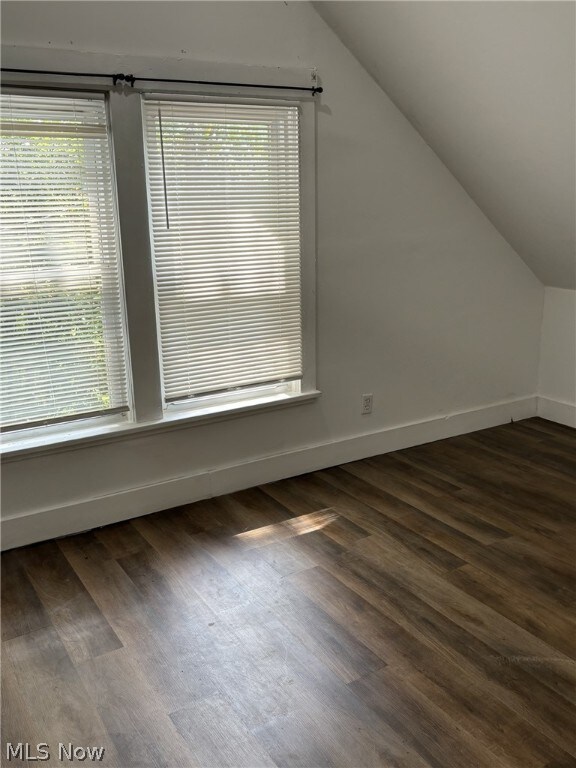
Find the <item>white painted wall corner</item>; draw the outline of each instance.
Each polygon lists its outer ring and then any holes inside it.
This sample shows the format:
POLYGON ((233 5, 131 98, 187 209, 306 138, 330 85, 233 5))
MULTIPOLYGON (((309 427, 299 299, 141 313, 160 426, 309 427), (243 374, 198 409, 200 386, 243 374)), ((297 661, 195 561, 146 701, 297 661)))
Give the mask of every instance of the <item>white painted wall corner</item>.
POLYGON ((571 427, 576 428, 576 404, 564 401, 557 400, 542 396, 538 396, 537 401, 537 415, 542 418, 551 421, 571 427))

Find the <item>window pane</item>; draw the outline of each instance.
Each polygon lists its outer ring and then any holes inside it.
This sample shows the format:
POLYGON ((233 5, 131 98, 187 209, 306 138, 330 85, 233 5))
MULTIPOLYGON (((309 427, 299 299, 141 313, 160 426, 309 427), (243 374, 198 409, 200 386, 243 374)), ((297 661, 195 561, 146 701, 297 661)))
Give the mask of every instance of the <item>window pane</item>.
POLYGON ((302 378, 300 261, 299 118, 298 107, 210 103, 147 101, 145 107, 149 187, 158 300, 164 389, 167 402, 241 387, 302 378))
POLYGON ((101 99, 4 94, 1 98, 0 143, 2 170, 0 241, 2 250, 1 389, 2 426, 11 428, 127 410, 126 356, 115 206, 105 100, 101 99))

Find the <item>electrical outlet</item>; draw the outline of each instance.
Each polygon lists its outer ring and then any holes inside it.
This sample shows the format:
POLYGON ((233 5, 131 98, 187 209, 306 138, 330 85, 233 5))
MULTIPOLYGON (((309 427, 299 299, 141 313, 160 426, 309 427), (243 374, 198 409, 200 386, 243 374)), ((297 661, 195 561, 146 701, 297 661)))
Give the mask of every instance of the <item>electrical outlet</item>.
POLYGON ((372 393, 368 394, 363 394, 362 397, 361 413, 364 415, 372 413, 373 397, 372 393))

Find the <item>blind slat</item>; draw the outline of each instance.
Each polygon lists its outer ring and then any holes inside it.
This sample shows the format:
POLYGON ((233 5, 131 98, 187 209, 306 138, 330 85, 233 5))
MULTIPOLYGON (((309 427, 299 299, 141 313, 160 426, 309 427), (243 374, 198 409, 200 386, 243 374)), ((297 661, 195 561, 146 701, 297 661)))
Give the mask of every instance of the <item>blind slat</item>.
POLYGON ((154 101, 144 102, 148 179, 158 300, 164 392, 167 401, 260 384, 299 379, 302 375, 299 162, 299 108, 290 106, 154 101))
POLYGON ((0 98, 0 148, 2 167, 0 242, 3 253, 0 281, 2 290, 0 404, 2 428, 13 429, 127 411, 128 403, 125 336, 112 170, 105 101, 101 98, 3 94, 0 98))

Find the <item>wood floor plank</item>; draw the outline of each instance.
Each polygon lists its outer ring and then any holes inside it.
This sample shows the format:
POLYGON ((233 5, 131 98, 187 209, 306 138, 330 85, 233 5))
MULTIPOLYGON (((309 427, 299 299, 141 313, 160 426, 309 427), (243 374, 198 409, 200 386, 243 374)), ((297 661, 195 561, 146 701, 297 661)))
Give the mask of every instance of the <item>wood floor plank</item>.
POLYGON ((343 766, 361 766, 365 768, 430 768, 430 764, 401 740, 398 735, 383 723, 376 729, 359 722, 345 713, 327 711, 320 706, 310 706, 289 716, 278 718, 272 723, 255 731, 255 735, 263 744, 279 768, 310 768, 317 765, 323 768, 339 768, 343 766))
POLYGON ((530 419, 524 420, 515 424, 519 431, 527 430, 533 434, 543 435, 542 440, 546 439, 546 444, 556 442, 565 446, 573 449, 574 441, 574 428, 537 417, 530 419))
MULTIPOLYGON (((400 453, 392 453, 367 458, 363 461, 368 465, 375 468, 385 479, 394 478, 403 483, 408 483, 413 487, 440 496, 450 495, 458 491, 460 486, 451 479, 443 479, 428 471, 416 470, 412 471, 399 461, 400 453)), ((344 465, 343 469, 348 469, 350 465, 344 465)))
MULTIPOLYGON (((52 766, 62 765, 57 751, 58 743, 105 747, 103 766, 119 766, 119 757, 109 733, 80 677, 54 627, 45 627, 6 641, 3 645, 3 680, 2 684, 3 702, 7 719, 3 720, 2 737, 4 743, 29 742, 34 750, 38 743, 50 744, 50 760, 41 764, 52 766), (13 700, 19 718, 14 717, 9 703, 13 700)), ((7 752, 2 749, 4 759, 7 752)), ((9 761, 5 765, 14 764, 9 761)))
POLYGON ((239 604, 249 602, 250 598, 232 576, 218 565, 216 561, 200 547, 195 547, 192 538, 177 528, 170 525, 161 517, 150 516, 134 521, 135 527, 161 556, 169 561, 179 583, 188 595, 195 593, 196 597, 202 600, 212 609, 218 611, 226 610, 239 604))
MULTIPOLYGON (((145 599, 141 591, 117 561, 104 561, 100 559, 101 545, 89 534, 83 534, 80 549, 76 545, 77 537, 61 540, 58 544, 122 642, 138 660, 166 711, 170 712, 185 706, 191 701, 212 694, 216 689, 215 683, 207 673, 203 656, 199 651, 207 625, 215 619, 215 615, 196 594, 187 590, 178 591, 179 581, 172 591, 171 601, 151 602, 145 599)), ((172 588, 171 573, 167 573, 166 580, 172 588)))
MULTIPOLYGON (((576 745, 572 735, 573 708, 542 683, 509 663, 491 648, 387 575, 368 566, 364 559, 350 555, 347 559, 347 565, 352 574, 360 577, 360 582, 352 578, 351 586, 366 598, 382 612, 392 617, 394 622, 436 650, 444 654, 472 677, 481 681, 485 691, 497 698, 515 712, 519 713, 538 730, 561 749, 571 754, 576 750, 576 745)), ((380 619, 379 631, 384 633, 384 625, 380 619)), ((348 576, 339 572, 337 576, 348 576)))
MULTIPOLYGON (((343 766, 396 766, 400 768, 424 768, 429 766, 417 753, 406 745, 396 732, 392 729, 345 684, 339 679, 313 654, 303 645, 293 641, 286 634, 284 626, 274 618, 258 627, 258 631, 266 634, 266 641, 284 655, 288 666, 301 692, 299 698, 299 710, 291 717, 279 719, 284 722, 300 721, 307 724, 307 733, 315 733, 314 743, 327 757, 328 765, 343 766)), ((302 764, 297 738, 292 745, 292 751, 288 764, 302 764)), ((278 718, 264 727, 267 733, 277 734, 278 718)), ((306 734, 302 733, 299 738, 306 742, 306 734)), ((262 729, 256 729, 255 733, 262 735, 262 729)))
POLYGON ((513 495, 528 506, 537 509, 561 522, 569 522, 575 518, 573 481, 564 477, 553 477, 553 481, 549 481, 549 487, 544 487, 544 480, 535 473, 528 472, 522 463, 509 456, 506 463, 496 460, 485 451, 475 446, 471 447, 465 442, 467 438, 456 438, 446 441, 439 441, 435 444, 408 449, 407 454, 429 461, 433 454, 433 462, 447 468, 452 468, 468 477, 472 475, 481 480, 484 487, 513 495))
POLYGON ((21 554, 17 549, 2 554, 1 561, 2 639, 7 640, 51 625, 51 620, 29 579, 21 562, 21 554))
MULTIPOLYGON (((298 483, 292 483, 288 480, 262 486, 263 491, 284 505, 294 515, 300 517, 306 514, 316 514, 327 508, 332 509, 316 499, 300 488, 298 483)), ((369 534, 365 529, 340 515, 339 519, 325 529, 324 533, 339 544, 345 547, 357 540, 369 534)))
POLYGON ((470 564, 449 573, 446 578, 460 589, 495 610, 570 658, 574 657, 576 650, 576 618, 556 608, 549 601, 544 605, 534 600, 534 594, 530 587, 523 588, 470 564))
POLYGON ((227 529, 231 534, 248 531, 260 527, 281 523, 289 518, 290 514, 284 506, 273 499, 258 488, 252 488, 233 494, 228 495, 220 498, 220 502, 227 525, 227 529))
POLYGON ((538 655, 550 655, 554 650, 545 643, 507 619, 482 602, 470 597, 452 584, 445 578, 427 569, 414 569, 409 550, 405 550, 394 541, 381 535, 377 537, 370 537, 358 543, 355 550, 378 570, 395 578, 434 607, 444 612, 467 628, 474 631, 480 639, 489 639, 499 653, 505 653, 509 650, 529 656, 538 655))
MULTIPOLYGON (((573 700, 576 687, 576 666, 573 661, 478 600, 472 599, 448 582, 435 574, 416 571, 402 552, 393 542, 386 542, 380 536, 379 540, 365 539, 359 546, 362 556, 377 567, 379 571, 384 570, 404 586, 463 629, 494 650, 501 658, 503 664, 526 669, 532 675, 553 691, 558 692, 569 700, 573 700)), ((562 710, 561 704, 547 697, 550 705, 562 710)))
MULTIPOLYGON (((390 484, 385 476, 378 478, 378 470, 362 462, 353 466, 347 465, 343 468, 363 483, 353 482, 338 467, 322 474, 333 484, 357 495, 358 491, 364 492, 366 482, 420 510, 440 519, 447 524, 475 538, 480 542, 488 544, 510 535, 509 531, 479 518, 473 505, 457 497, 451 499, 446 495, 439 497, 407 485, 402 486, 397 482, 390 484)), ((364 497, 365 502, 370 504, 368 497, 364 497)))
POLYGON ((423 514, 414 509, 403 518, 402 525, 421 537, 427 539, 457 556, 460 561, 455 567, 470 563, 491 572, 502 573, 505 578, 523 584, 530 578, 532 588, 540 591, 550 599, 570 609, 574 600, 574 580, 571 568, 563 560, 553 557, 546 558, 546 567, 543 567, 542 560, 534 550, 530 552, 527 544, 513 543, 507 549, 506 544, 511 538, 499 540, 490 546, 483 546, 471 537, 435 518, 428 514, 423 514))
POLYGON ((457 492, 454 498, 464 501, 472 506, 477 517, 499 527, 513 535, 521 535, 525 532, 531 532, 537 537, 544 534, 556 533, 564 529, 569 523, 556 522, 543 516, 538 509, 530 509, 519 500, 509 495, 504 496, 502 493, 486 492, 480 489, 466 488, 457 492))
MULTIPOLYGON (((4 741, 105 746, 104 767, 129 768, 446 768, 576 768, 576 618, 574 611, 576 564, 576 431, 538 419, 530 419, 294 477, 120 523, 90 532, 5 553, 2 558, 2 712, 4 741)), ((62 765, 53 755, 47 765, 62 765)))
POLYGON ((576 759, 567 758, 566 760, 558 761, 547 762, 545 768, 576 768, 576 759))
POLYGON ((574 593, 576 574, 576 560, 570 560, 564 547, 561 555, 556 553, 557 548, 552 545, 548 540, 542 540, 537 543, 532 540, 519 537, 510 537, 504 541, 494 542, 494 550, 511 555, 537 569, 545 569, 553 573, 557 584, 564 584, 570 592, 574 593))
POLYGON ((505 450, 486 437, 479 440, 467 435, 459 438, 460 442, 455 447, 464 449, 472 453, 483 462, 500 458, 506 465, 508 472, 513 471, 512 476, 515 480, 527 474, 530 476, 530 483, 537 487, 543 483, 554 482, 556 495, 567 502, 569 510, 573 499, 572 479, 576 471, 576 464, 565 455, 563 455, 562 467, 551 466, 549 455, 543 451, 533 455, 524 450, 505 450))
POLYGON ((139 669, 128 649, 124 648, 103 657, 87 660, 78 665, 78 672, 116 748, 120 765, 133 766, 151 766, 155 768, 196 768, 202 768, 187 744, 178 732, 168 714, 162 707, 143 669, 139 669))
POLYGON ((77 663, 122 647, 121 642, 70 565, 54 542, 47 542, 27 549, 22 555, 22 563, 38 595, 72 660, 77 663))
POLYGON ((443 547, 416 534, 401 524, 405 516, 412 513, 413 508, 389 495, 384 499, 379 493, 374 495, 370 506, 353 495, 333 486, 322 477, 322 473, 315 473, 315 476, 302 476, 297 480, 285 482, 298 483, 302 490, 320 503, 325 503, 368 532, 385 532, 399 539, 419 557, 441 570, 447 570, 463 565, 465 561, 443 547))
MULTIPOLYGON (((281 622, 287 633, 302 644, 333 672, 346 682, 356 679, 369 670, 380 668, 384 662, 374 654, 343 626, 337 622, 300 594, 286 589, 283 578, 276 572, 271 571, 268 562, 262 558, 261 550, 251 550, 248 557, 239 555, 237 550, 226 548, 208 539, 202 540, 221 564, 233 571, 237 579, 253 592, 254 600, 252 614, 259 616, 262 622, 273 615, 281 622)), ((244 607, 239 613, 241 621, 247 621, 249 614, 244 607)))
POLYGON ((523 530, 517 534, 518 537, 529 542, 539 551, 545 551, 555 558, 573 567, 576 556, 576 523, 563 526, 556 531, 552 532, 547 532, 543 535, 538 535, 531 529, 523 530))
POLYGON ((203 767, 214 766, 221 768, 275 768, 275 764, 271 757, 260 745, 258 741, 242 724, 236 716, 230 704, 223 698, 215 696, 191 705, 185 709, 172 713, 171 718, 179 732, 193 751, 198 765, 203 767))
POLYGON ((434 768, 467 768, 471 766, 478 768, 509 768, 509 764, 479 742, 456 721, 412 685, 410 681, 386 668, 351 684, 352 690, 364 700, 412 747, 434 768))
MULTIPOLYGON (((501 468, 495 469, 497 462, 484 462, 484 472, 479 472, 477 462, 472 465, 468 457, 454 452, 447 460, 444 454, 435 455, 417 452, 412 448, 398 456, 400 460, 410 466, 427 470, 443 478, 449 476, 457 477, 459 482, 466 491, 479 492, 482 497, 502 503, 521 507, 532 519, 554 530, 560 525, 572 522, 573 512, 567 501, 557 499, 552 489, 545 491, 526 488, 522 478, 515 474, 510 475, 501 468)), ((464 499, 466 494, 461 494, 464 499)))
POLYGON ((528 431, 523 434, 522 441, 518 441, 516 433, 510 432, 504 432, 500 430, 486 430, 466 436, 467 440, 472 446, 479 445, 493 454, 499 456, 506 461, 513 457, 520 459, 524 462, 534 471, 540 472, 545 471, 553 477, 555 473, 572 478, 576 473, 576 459, 550 441, 544 444, 542 438, 533 437, 528 431))
POLYGON ((110 557, 115 559, 124 556, 132 554, 148 548, 147 542, 129 522, 106 526, 95 531, 95 538, 104 545, 110 557))
POLYGON ((413 654, 409 662, 403 657, 390 663, 388 668, 396 670, 398 679, 407 680, 427 698, 486 747, 487 752, 496 754, 508 768, 540 768, 553 752, 562 753, 550 741, 541 736, 514 712, 484 690, 475 680, 463 675, 461 670, 428 649, 421 655, 413 654))
MULTIPOLYGON (((386 650, 387 666, 398 666, 430 675, 454 696, 460 694, 466 708, 471 708, 470 698, 475 696, 480 703, 483 718, 489 722, 490 716, 494 712, 495 729, 505 723, 519 731, 519 740, 525 745, 528 732, 532 735, 531 755, 541 763, 553 753, 566 758, 566 752, 554 742, 554 732, 547 729, 547 719, 542 720, 524 700, 502 683, 498 665, 487 674, 482 655, 492 657, 472 637, 456 629, 452 623, 393 579, 375 570, 366 561, 352 554, 331 573, 335 578, 365 600, 379 612, 379 630, 387 635, 386 650)), ((514 739, 508 739, 508 747, 513 750, 514 739)), ((517 748, 514 754, 522 754, 517 748)))

